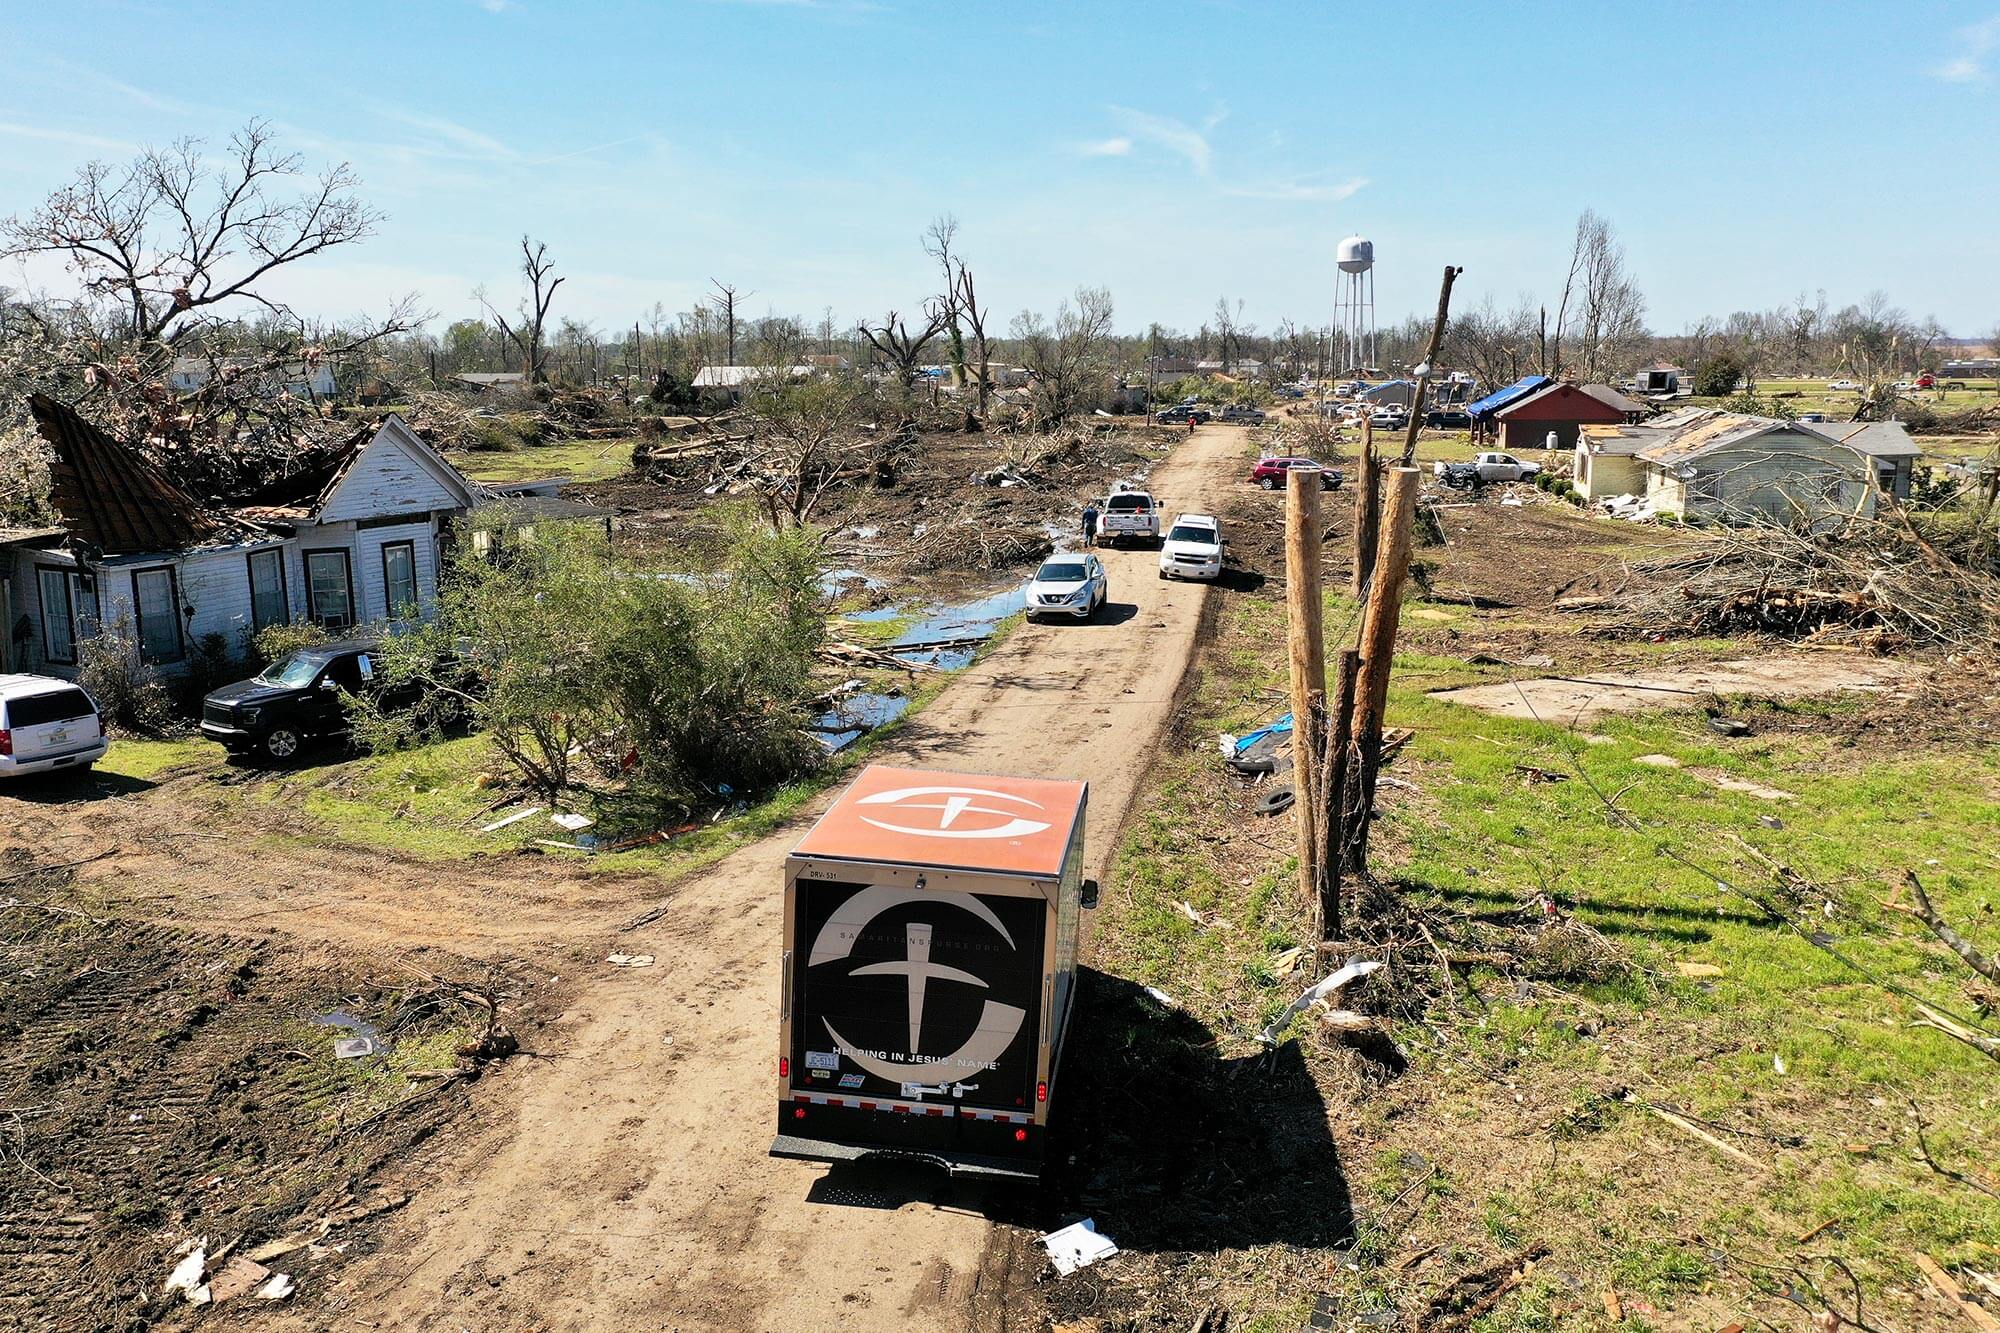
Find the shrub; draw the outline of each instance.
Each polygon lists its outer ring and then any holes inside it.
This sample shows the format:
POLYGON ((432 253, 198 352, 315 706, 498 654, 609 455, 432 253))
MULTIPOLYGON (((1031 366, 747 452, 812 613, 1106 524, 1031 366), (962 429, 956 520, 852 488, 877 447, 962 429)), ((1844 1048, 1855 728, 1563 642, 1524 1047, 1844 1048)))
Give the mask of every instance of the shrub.
POLYGON ((1744 376, 1744 368, 1740 359, 1731 353, 1723 352, 1711 357, 1698 368, 1695 377, 1695 394, 1702 397, 1723 398, 1735 393, 1744 376))
POLYGON ((251 638, 251 656, 253 664, 260 667, 279 661, 296 651, 328 642, 330 637, 324 629, 311 621, 269 625, 251 638))
POLYGON ((473 426, 466 440, 466 448, 473 451, 494 452, 512 452, 520 450, 524 444, 522 437, 508 424, 495 418, 480 421, 473 426))
POLYGON ((400 717, 381 716, 363 702, 355 705, 355 736, 372 749, 392 749, 437 735, 458 706, 469 710, 507 761, 530 785, 552 796, 574 785, 579 755, 660 805, 689 805, 720 787, 753 790, 802 771, 822 753, 806 730, 806 704, 815 692, 810 673, 825 630, 818 537, 808 529, 771 530, 746 509, 726 513, 719 549, 686 551, 680 569, 640 566, 620 558, 593 529, 548 529, 490 562, 464 551, 440 599, 435 623, 385 642, 376 662, 386 684, 415 683, 424 701, 400 717))
POLYGON ((173 726, 173 700, 157 671, 141 661, 130 623, 122 619, 78 640, 76 648, 78 682, 91 696, 106 719, 125 730, 142 735, 158 736, 167 732, 173 726))

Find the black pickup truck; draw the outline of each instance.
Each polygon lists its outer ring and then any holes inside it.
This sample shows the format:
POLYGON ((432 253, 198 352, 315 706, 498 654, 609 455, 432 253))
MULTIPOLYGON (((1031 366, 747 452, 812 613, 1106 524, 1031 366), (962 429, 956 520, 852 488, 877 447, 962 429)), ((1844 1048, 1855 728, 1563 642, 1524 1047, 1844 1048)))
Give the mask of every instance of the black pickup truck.
POLYGON ((349 726, 342 694, 375 694, 388 706, 404 706, 416 700, 392 697, 407 691, 383 691, 378 684, 373 658, 380 645, 372 640, 349 640, 318 645, 293 652, 252 678, 222 687, 204 696, 200 733, 238 754, 250 754, 279 763, 292 761, 308 743, 345 736, 349 726))

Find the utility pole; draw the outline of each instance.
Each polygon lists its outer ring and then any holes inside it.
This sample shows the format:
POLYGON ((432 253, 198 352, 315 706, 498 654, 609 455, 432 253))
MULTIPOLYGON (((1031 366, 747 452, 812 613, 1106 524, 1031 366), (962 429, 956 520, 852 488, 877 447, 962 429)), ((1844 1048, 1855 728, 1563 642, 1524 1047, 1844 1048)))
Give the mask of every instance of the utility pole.
POLYGON ((1412 467, 1424 406, 1423 399, 1440 350, 1447 321, 1449 302, 1455 278, 1464 271, 1460 267, 1445 266, 1435 320, 1424 355, 1417 368, 1414 399, 1406 426, 1406 433, 1400 461, 1403 467, 1412 467))
POLYGON ((1319 913, 1323 848, 1319 844, 1322 802, 1315 778, 1321 761, 1319 733, 1324 714, 1325 671, 1320 566, 1321 525, 1320 516, 1321 473, 1318 468, 1295 468, 1289 472, 1286 511, 1286 554, 1290 673, 1293 723, 1294 803, 1300 896, 1308 911, 1319 913))

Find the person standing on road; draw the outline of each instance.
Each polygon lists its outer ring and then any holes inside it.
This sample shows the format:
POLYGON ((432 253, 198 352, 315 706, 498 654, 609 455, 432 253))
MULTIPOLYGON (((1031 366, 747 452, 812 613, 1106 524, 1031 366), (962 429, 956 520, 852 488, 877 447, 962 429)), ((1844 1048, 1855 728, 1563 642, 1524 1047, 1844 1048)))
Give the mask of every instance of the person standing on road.
POLYGON ((1195 433, 1197 422, 1196 416, 1192 410, 1188 414, 1187 420, 1188 432, 1190 436, 1195 433))
POLYGON ((1086 549, 1094 547, 1100 516, 1094 502, 1088 502, 1082 516, 1082 526, 1083 544, 1086 549))

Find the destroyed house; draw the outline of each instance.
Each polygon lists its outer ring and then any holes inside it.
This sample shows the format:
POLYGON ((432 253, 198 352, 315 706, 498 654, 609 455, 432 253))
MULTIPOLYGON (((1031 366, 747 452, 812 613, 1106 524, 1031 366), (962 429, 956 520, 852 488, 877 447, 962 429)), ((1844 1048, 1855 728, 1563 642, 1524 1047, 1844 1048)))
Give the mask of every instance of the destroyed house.
POLYGON ((307 457, 294 473, 233 504, 196 497, 176 484, 141 453, 109 436, 64 405, 38 395, 29 400, 33 416, 50 449, 52 524, 31 533, 0 533, 0 606, 7 628, 2 669, 74 675, 80 644, 107 627, 129 639, 141 661, 170 672, 182 669, 204 639, 215 634, 231 655, 244 653, 254 632, 275 624, 310 620, 332 631, 429 617, 451 522, 489 498, 394 416, 307 457))
POLYGON ((1587 500, 1607 500, 1623 494, 1639 495, 1652 510, 1696 521, 1781 523, 1810 529, 1831 525, 1847 514, 1872 515, 1880 493, 1900 499, 1908 496, 1912 463, 1920 452, 1899 423, 1808 424, 1709 409, 1690 409, 1643 424, 1587 428, 1578 452, 1577 486, 1587 500))

